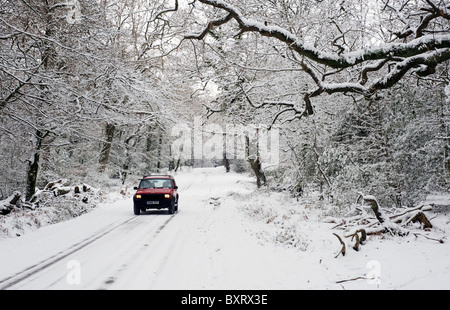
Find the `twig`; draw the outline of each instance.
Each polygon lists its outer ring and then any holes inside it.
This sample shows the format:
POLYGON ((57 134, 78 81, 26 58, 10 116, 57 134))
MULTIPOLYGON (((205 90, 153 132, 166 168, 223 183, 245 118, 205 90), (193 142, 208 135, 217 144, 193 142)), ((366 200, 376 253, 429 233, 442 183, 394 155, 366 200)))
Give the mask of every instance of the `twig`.
POLYGON ((436 241, 442 244, 444 243, 443 239, 437 239, 429 237, 426 236, 419 233, 413 233, 416 237, 421 236, 427 239, 436 241))
POLYGON ((342 283, 351 281, 362 280, 360 279, 364 280, 368 280, 370 278, 359 276, 361 277, 357 277, 350 279, 343 280, 337 281, 335 282, 339 284, 340 283, 342 283))

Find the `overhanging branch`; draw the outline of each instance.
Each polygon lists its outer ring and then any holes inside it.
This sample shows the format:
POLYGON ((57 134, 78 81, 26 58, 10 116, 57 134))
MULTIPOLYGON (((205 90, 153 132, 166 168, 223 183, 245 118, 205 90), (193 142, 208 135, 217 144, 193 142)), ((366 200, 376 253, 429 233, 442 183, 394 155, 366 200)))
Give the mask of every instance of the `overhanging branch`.
POLYGON ((188 38, 203 39, 206 34, 214 27, 222 25, 234 19, 238 24, 242 32, 255 32, 267 37, 273 38, 283 42, 299 55, 307 58, 317 63, 331 67, 336 69, 353 67, 362 63, 373 60, 380 60, 392 57, 401 57, 405 58, 414 56, 437 49, 450 48, 450 35, 430 35, 424 36, 406 43, 390 43, 345 53, 331 53, 321 51, 299 40, 295 35, 283 28, 276 26, 269 26, 263 23, 246 19, 239 9, 221 0, 197 0, 200 2, 226 11, 229 14, 224 18, 209 22, 203 31, 199 34, 185 36, 188 38))
MULTIPOLYGON (((211 20, 205 26, 203 30, 198 33, 185 35, 184 39, 203 40, 213 28, 218 27, 233 21, 239 29, 240 33, 251 32, 280 41, 290 49, 300 68, 311 77, 316 87, 304 93, 305 111, 299 111, 291 106, 278 112, 277 117, 287 112, 294 112, 295 119, 314 114, 314 110, 311 99, 325 93, 329 94, 340 93, 355 93, 370 97, 378 91, 392 87, 400 81, 409 72, 413 72, 419 76, 425 76, 434 74, 438 65, 450 60, 450 35, 447 31, 440 34, 427 31, 427 27, 431 27, 433 20, 440 18, 448 20, 450 16, 431 1, 426 0, 430 8, 425 10, 424 17, 415 28, 408 25, 408 29, 413 29, 413 32, 404 32, 401 36, 403 41, 381 44, 346 52, 341 49, 336 52, 327 52, 308 44, 286 29, 249 19, 238 8, 224 0, 196 0, 196 1, 215 8, 226 13, 223 17, 211 20), (347 82, 342 82, 341 78, 334 79, 339 83, 326 82, 329 76, 336 76, 345 69, 353 69, 359 76, 355 77, 347 82), (369 79, 369 73, 378 71, 378 78, 369 79), (405 39, 415 33, 415 38, 407 43, 405 39), (334 69, 326 72, 320 72, 328 67, 334 69)), ((330 42, 331 46, 336 42, 330 42)))

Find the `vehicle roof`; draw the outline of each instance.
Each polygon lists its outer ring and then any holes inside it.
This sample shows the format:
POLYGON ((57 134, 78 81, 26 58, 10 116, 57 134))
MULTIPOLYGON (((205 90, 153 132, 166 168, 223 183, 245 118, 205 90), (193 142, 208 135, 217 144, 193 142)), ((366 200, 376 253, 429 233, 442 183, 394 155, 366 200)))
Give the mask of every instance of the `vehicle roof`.
POLYGON ((172 179, 174 178, 170 175, 151 175, 149 176, 144 176, 143 179, 162 179, 160 178, 165 179, 172 179))

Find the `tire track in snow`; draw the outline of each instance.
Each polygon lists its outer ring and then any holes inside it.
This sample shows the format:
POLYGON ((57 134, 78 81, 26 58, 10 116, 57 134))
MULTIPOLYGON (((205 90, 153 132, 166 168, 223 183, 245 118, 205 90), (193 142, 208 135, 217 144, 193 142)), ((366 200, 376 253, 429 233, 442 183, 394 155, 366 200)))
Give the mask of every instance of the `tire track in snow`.
MULTIPOLYGON (((159 241, 152 241, 165 230, 169 222, 173 220, 175 215, 168 218, 162 212, 157 211, 146 215, 136 216, 107 225, 103 228, 65 249, 25 268, 0 280, 0 290, 33 287, 37 286, 48 289, 63 287, 67 276, 67 269, 58 268, 58 263, 73 256, 77 256, 83 261, 83 270, 92 266, 89 261, 92 257, 92 247, 106 249, 103 255, 119 255, 118 259, 110 264, 102 265, 100 269, 92 270, 94 277, 89 277, 87 282, 84 276, 81 288, 93 288, 108 289, 117 282, 121 282, 121 276, 127 277, 130 268, 133 269, 134 260, 149 252, 144 248, 158 248, 159 241), (117 243, 114 254, 108 252, 108 245, 117 243), (151 236, 151 240, 142 246, 138 244, 147 236, 151 236), (54 279, 50 282, 45 278, 47 273, 54 279), (122 239, 122 235, 129 236, 122 239)), ((192 182, 189 182, 186 188, 180 190, 183 192, 192 186, 192 182)))
MULTIPOLYGON (((222 247, 214 243, 221 240, 221 233, 213 229, 213 224, 223 219, 218 218, 217 209, 211 209, 208 198, 226 195, 228 182, 205 173, 194 173, 188 177, 179 178, 181 202, 179 213, 169 216, 158 211, 134 217, 128 216, 132 213, 113 210, 112 216, 122 216, 114 221, 107 222, 91 233, 62 247, 52 253, 41 255, 38 263, 29 262, 29 267, 24 265, 10 276, 6 273, 0 281, 0 289, 154 289, 168 288, 176 289, 193 287, 197 288, 220 287, 216 282, 223 282, 222 247), (68 268, 64 264, 66 259, 80 262, 80 283, 73 285, 67 282, 68 268)), ((83 224, 78 227, 83 229, 83 224)))
MULTIPOLYGON (((210 253, 211 249, 207 248, 207 231, 204 227, 209 227, 211 217, 214 216, 214 210, 210 208, 208 200, 213 192, 211 188, 205 184, 210 184, 211 179, 203 173, 201 178, 192 178, 188 180, 189 184, 184 188, 186 191, 183 196, 182 214, 173 222, 170 229, 163 231, 163 235, 159 243, 158 254, 154 258, 156 263, 153 268, 149 268, 145 286, 146 289, 183 289, 190 287, 189 283, 194 283, 196 289, 199 289, 196 284, 199 278, 204 278, 213 271, 210 253)), ((156 248, 154 244, 151 245, 156 248)))
POLYGON ((193 203, 199 202, 196 195, 191 193, 191 189, 194 184, 194 179, 188 179, 184 184, 179 182, 180 190, 180 194, 183 194, 182 199, 181 210, 150 231, 145 234, 138 228, 136 232, 143 236, 150 236, 150 239, 136 238, 137 240, 146 241, 145 244, 138 246, 138 243, 130 241, 134 245, 127 254, 126 258, 122 259, 123 263, 99 285, 93 287, 96 289, 107 290, 116 289, 151 289, 154 283, 158 282, 160 274, 162 270, 171 269, 173 260, 185 260, 184 251, 179 252, 179 248, 189 247, 193 240, 187 239, 190 234, 186 234, 185 228, 192 224, 192 220, 196 218, 189 206, 193 203))
MULTIPOLYGON (((153 249, 157 248, 159 243, 158 236, 171 221, 175 218, 177 213, 172 215, 160 225, 152 228, 141 235, 148 236, 152 236, 151 241, 139 246, 132 242, 132 246, 130 251, 126 251, 128 256, 120 264, 121 267, 115 271, 112 275, 108 276, 106 280, 104 280, 98 290, 104 290, 111 289, 112 286, 117 285, 117 282, 121 282, 130 272, 130 269, 133 269, 135 262, 140 260, 144 256, 148 256, 150 252, 150 257, 153 252, 154 253, 153 249)), ((147 216, 145 215, 140 215, 140 218, 147 216)), ((149 216, 154 216, 150 214, 149 216)))
POLYGON ((127 220, 116 225, 112 224, 102 229, 98 232, 92 235, 73 245, 68 249, 66 251, 62 251, 23 270, 18 272, 13 275, 0 280, 0 290, 4 290, 12 287, 26 280, 36 274, 52 266, 56 263, 91 244, 96 241, 109 234, 119 228, 137 219, 137 217, 134 217, 127 220))

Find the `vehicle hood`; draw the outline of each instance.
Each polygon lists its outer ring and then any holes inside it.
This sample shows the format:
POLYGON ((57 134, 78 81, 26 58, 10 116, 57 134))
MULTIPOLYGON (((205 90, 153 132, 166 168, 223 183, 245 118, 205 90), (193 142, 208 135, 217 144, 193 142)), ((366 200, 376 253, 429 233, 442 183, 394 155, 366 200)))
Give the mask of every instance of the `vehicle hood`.
POLYGON ((173 191, 173 189, 169 188, 150 188, 148 189, 138 189, 136 193, 137 194, 163 194, 172 193, 173 191))

